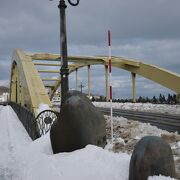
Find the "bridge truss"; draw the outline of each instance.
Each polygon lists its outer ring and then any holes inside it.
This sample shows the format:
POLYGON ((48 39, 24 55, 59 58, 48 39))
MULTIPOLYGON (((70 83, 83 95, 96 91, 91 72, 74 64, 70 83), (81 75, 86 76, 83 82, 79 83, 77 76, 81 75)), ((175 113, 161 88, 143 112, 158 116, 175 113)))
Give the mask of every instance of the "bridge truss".
MULTIPOLYGON (((45 77, 41 78, 40 74, 45 73, 53 73, 57 75, 60 71, 54 70, 50 67, 60 67, 60 55, 56 54, 42 53, 34 54, 30 53, 26 53, 22 50, 16 49, 13 54, 12 61, 11 75, 10 88, 10 100, 28 108, 36 117, 38 114, 38 108, 40 104, 47 104, 51 109, 52 107, 51 100, 61 83, 60 75, 58 78, 53 78, 45 77), (38 69, 37 66, 44 67, 48 67, 45 69, 38 69), (47 92, 46 88, 48 88, 51 90, 47 92)), ((144 63, 140 61, 136 61, 131 59, 119 57, 112 57, 112 66, 118 68, 123 69, 130 72, 132 76, 132 92, 133 100, 135 103, 136 95, 136 74, 140 75, 174 91, 178 96, 180 102, 180 74, 175 73, 159 67, 149 64, 144 63)), ((69 67, 69 73, 76 72, 76 89, 78 86, 77 82, 78 73, 78 69, 84 67, 88 67, 88 96, 90 96, 90 69, 92 65, 102 65, 105 67, 106 89, 106 98, 108 101, 108 57, 104 56, 92 57, 70 56, 68 57, 69 67)))

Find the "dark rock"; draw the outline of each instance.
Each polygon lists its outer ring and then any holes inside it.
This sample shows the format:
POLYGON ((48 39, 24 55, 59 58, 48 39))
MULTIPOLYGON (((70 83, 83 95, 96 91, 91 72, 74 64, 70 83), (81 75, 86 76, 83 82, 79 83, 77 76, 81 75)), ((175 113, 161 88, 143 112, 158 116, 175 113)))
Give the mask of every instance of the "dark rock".
POLYGON ((136 145, 132 154, 130 163, 129 172, 129 180, 147 180, 149 176, 160 175, 166 176, 175 177, 175 168, 174 161, 171 148, 170 147, 166 142, 159 137, 153 136, 145 136, 147 137, 142 138, 136 145))
POLYGON ((50 131, 50 136, 52 148, 54 153, 65 152, 70 152, 79 149, 83 148, 89 144, 97 145, 103 147, 105 146, 106 142, 106 134, 105 119, 104 117, 91 102, 86 96, 81 93, 77 91, 71 91, 66 94, 64 103, 61 107, 60 115, 57 121, 53 125, 50 131))

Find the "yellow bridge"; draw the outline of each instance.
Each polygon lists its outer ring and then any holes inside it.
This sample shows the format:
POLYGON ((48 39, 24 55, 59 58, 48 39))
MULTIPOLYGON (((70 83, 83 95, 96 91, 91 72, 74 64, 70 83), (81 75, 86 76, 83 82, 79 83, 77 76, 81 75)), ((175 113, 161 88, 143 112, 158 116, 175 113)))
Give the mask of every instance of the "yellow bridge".
MULTIPOLYGON (((41 78, 40 73, 59 73, 59 71, 46 69, 44 70, 38 70, 36 66, 45 66, 47 67, 60 66, 60 63, 57 64, 56 61, 60 62, 60 55, 56 54, 50 54, 46 53, 34 54, 26 53, 20 49, 16 49, 13 54, 12 61, 11 75, 10 88, 10 100, 28 108, 36 117, 38 113, 37 110, 41 103, 50 105, 48 106, 52 108, 51 100, 61 83, 61 78, 41 78), (53 82, 53 85, 44 85, 43 81, 53 82), (46 92, 46 87, 50 88, 50 93, 46 92), (51 61, 51 63, 47 63, 47 61, 51 61)), ((114 67, 123 69, 131 72, 132 78, 132 93, 134 103, 136 98, 136 83, 135 79, 137 74, 142 76, 155 82, 165 87, 170 89, 176 93, 177 93, 180 102, 180 74, 174 73, 165 69, 152 65, 130 59, 119 57, 112 57, 112 66, 114 67)), ((106 97, 108 100, 108 57, 104 56, 92 57, 82 57, 68 56, 69 68, 69 73, 76 72, 76 89, 78 85, 77 83, 78 69, 87 66, 88 68, 88 96, 90 96, 90 71, 91 65, 102 65, 105 67, 106 85, 106 97)))

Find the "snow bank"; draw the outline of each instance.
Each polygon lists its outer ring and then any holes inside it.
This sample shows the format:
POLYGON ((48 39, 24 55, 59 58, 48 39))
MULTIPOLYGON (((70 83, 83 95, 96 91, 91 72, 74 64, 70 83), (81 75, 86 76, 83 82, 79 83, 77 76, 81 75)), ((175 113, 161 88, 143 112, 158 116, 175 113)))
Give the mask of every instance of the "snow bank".
MULTIPOLYGON (((120 152, 124 152, 130 154, 132 154, 133 149, 136 144, 142 137, 147 136, 158 136, 162 138, 168 143, 170 144, 174 158, 176 171, 179 178, 180 180, 180 135, 177 133, 169 133, 168 131, 162 130, 158 128, 155 126, 153 126, 148 123, 143 123, 136 121, 127 120, 126 118, 120 117, 113 117, 113 119, 114 125, 113 123, 114 131, 114 142, 112 145, 110 140, 108 143, 106 147, 105 148, 109 150, 117 153, 120 152)), ((111 125, 110 120, 110 116, 105 116, 106 120, 106 130, 107 138, 110 139, 111 137, 111 131, 110 129, 111 125)))
MULTIPOLYGON (((113 117, 113 121, 114 131, 115 138, 119 138, 120 137, 126 140, 126 138, 139 140, 140 139, 143 137, 148 135, 161 136, 161 134, 169 134, 169 132, 165 130, 162 130, 158 128, 155 126, 153 126, 148 123, 142 123, 138 121, 132 121, 122 117, 113 117), (123 136, 121 137, 121 134, 123 136)), ((105 116, 107 124, 107 128, 110 129, 110 116, 105 116)))
POLYGON ((2 110, 3 106, 1 104, 0 107, 0 112, 2 110))
POLYGON ((97 180, 101 179, 106 180, 112 180, 110 179, 119 180, 123 180, 127 179, 128 175, 128 169, 130 158, 129 154, 121 153, 116 154, 95 146, 89 145, 83 149, 79 150, 69 153, 61 153, 53 155, 51 146, 50 141, 49 133, 33 142, 30 140, 21 124, 16 115, 10 107, 5 107, 0 113, 0 119, 1 123, 4 122, 0 128, 0 153, 1 157, 0 168, 0 177, 7 179, 11 176, 13 180, 41 180, 39 179, 47 180, 51 179, 56 180, 72 180, 93 180, 91 179, 97 180), (9 174, 5 171, 9 167, 9 174), (9 158, 12 159, 12 162, 8 160, 9 158), (4 167, 1 166, 5 163, 4 167), (9 161, 6 163, 4 162, 9 161))
POLYGON ((37 111, 38 114, 45 110, 51 110, 51 108, 47 105, 49 104, 45 104, 41 103, 38 108, 37 111))
MULTIPOLYGON (((180 105, 175 105, 159 104, 143 103, 117 103, 113 102, 113 104, 112 102, 113 108, 129 110, 138 111, 155 112, 164 113, 175 114, 179 114, 180 116, 180 105)), ((98 107, 108 107, 109 109, 110 105, 110 102, 93 102, 94 105, 98 107)))
MULTIPOLYGON (((89 145, 83 149, 79 150, 69 153, 61 153, 54 155, 50 155, 45 153, 39 152, 36 159, 33 158, 28 168, 29 173, 28 174, 32 177, 27 176, 27 180, 50 179, 57 180, 55 179, 68 180, 93 180, 91 179, 97 180, 101 179, 106 180, 114 179, 115 180, 123 180, 127 179, 128 175, 128 169, 130 156, 126 154, 121 153, 119 154, 111 153, 93 145, 89 145), (43 169, 43 172, 40 170, 43 169)), ((31 147, 29 152, 31 155, 32 149, 31 151, 31 147)))
POLYGON ((149 177, 148 180, 176 180, 173 178, 163 176, 159 175, 161 176, 157 176, 149 177))
MULTIPOLYGON (((55 180, 100 180, 128 180, 129 167, 130 155, 123 153, 116 153, 91 145, 86 146, 84 149, 79 150, 69 153, 65 153, 53 154, 50 141, 49 133, 42 137, 34 141, 30 139, 11 107, 7 106, 2 108, 0 112, 0 120, 1 124, 0 129, 0 179, 7 180, 41 180, 39 179, 46 180, 52 179, 55 180)), ((149 180, 162 180, 162 176, 158 177, 153 177, 149 180)), ((169 180, 172 178, 167 178, 169 180)))
POLYGON ((11 180, 9 179, 16 180, 21 180, 22 175, 22 171, 21 168, 25 165, 22 165, 20 160, 21 158, 21 152, 23 151, 24 147, 28 146, 30 142, 32 142, 26 131, 20 122, 13 110, 8 106, 1 108, 0 115, 0 121, 1 125, 0 126, 0 179, 5 180, 11 180))

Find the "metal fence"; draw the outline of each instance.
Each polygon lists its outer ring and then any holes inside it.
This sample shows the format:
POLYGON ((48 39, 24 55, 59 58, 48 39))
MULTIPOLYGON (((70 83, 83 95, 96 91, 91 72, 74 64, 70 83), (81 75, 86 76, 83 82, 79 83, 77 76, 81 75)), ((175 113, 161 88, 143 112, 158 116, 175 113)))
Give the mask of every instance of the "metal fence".
POLYGON ((19 119, 25 128, 32 140, 34 140, 40 137, 40 135, 37 124, 35 120, 34 114, 26 108, 21 106, 18 104, 14 102, 9 102, 9 104, 13 109, 17 115, 19 119))
POLYGON ((38 115, 35 120, 36 123, 38 127, 40 136, 42 136, 46 134, 46 133, 50 131, 52 124, 56 121, 57 121, 59 114, 58 112, 55 112, 51 110, 45 110, 40 113, 38 115))

